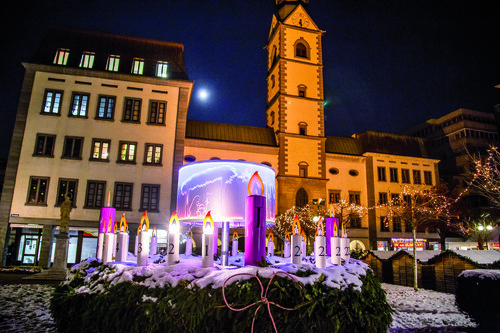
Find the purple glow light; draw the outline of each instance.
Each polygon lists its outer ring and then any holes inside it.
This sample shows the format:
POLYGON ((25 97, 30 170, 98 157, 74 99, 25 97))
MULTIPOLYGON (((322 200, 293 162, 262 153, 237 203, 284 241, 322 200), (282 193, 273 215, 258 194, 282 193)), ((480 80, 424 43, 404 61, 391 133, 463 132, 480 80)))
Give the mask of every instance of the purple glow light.
POLYGON ((179 176, 177 198, 177 216, 183 222, 201 222, 209 210, 215 222, 233 222, 234 226, 243 226, 245 218, 245 200, 248 195, 248 184, 253 174, 257 171, 264 185, 264 195, 266 199, 266 224, 273 224, 275 217, 275 172, 271 167, 261 164, 243 161, 219 160, 213 160, 187 164, 179 169, 179 176))

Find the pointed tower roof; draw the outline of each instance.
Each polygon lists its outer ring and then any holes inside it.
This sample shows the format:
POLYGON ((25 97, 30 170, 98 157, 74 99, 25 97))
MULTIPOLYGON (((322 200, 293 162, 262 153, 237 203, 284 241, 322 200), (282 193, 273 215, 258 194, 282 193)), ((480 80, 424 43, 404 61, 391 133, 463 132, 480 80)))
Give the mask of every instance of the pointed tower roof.
POLYGON ((282 21, 287 18, 294 9, 299 5, 301 5, 306 8, 309 3, 309 0, 276 0, 277 10, 277 15, 276 15, 280 21, 282 21))

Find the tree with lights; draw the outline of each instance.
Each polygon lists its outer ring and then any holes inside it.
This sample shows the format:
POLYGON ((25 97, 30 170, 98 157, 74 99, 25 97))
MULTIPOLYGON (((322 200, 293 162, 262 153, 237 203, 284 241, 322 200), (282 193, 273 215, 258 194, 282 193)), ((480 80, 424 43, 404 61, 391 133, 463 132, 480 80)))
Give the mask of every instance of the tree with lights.
POLYGON ((498 224, 498 220, 491 217, 489 213, 483 213, 479 218, 475 219, 468 218, 460 220, 460 225, 461 231, 464 236, 468 238, 475 238, 478 243, 478 250, 488 249, 488 243, 491 238, 493 230, 498 224))
POLYGON ((317 219, 314 217, 325 217, 327 213, 325 209, 321 208, 317 208, 313 206, 307 205, 303 207, 294 206, 286 211, 286 212, 277 216, 275 220, 275 224, 272 228, 274 233, 283 240, 285 239, 286 231, 291 232, 294 218, 296 216, 298 217, 301 227, 307 237, 311 237, 315 236, 317 225, 317 219))
POLYGON ((349 228, 354 226, 356 218, 361 220, 367 213, 367 208, 363 206, 353 198, 349 198, 351 200, 341 199, 336 203, 330 203, 330 214, 339 219, 339 226, 341 231, 346 232, 349 228))
POLYGON ((490 203, 497 208, 500 208, 500 151, 495 147, 490 147, 487 151, 487 156, 484 158, 469 155, 474 166, 473 170, 469 170, 469 177, 468 184, 471 191, 479 194, 487 198, 490 203))
POLYGON ((399 218, 406 226, 410 226, 412 232, 413 244, 414 276, 414 289, 418 292, 418 279, 416 247, 417 229, 424 227, 434 227, 446 225, 451 225, 456 222, 456 214, 454 217, 452 209, 456 201, 442 191, 445 189, 439 186, 428 189, 424 189, 420 186, 412 185, 405 185, 398 197, 394 198, 387 203, 379 206, 376 208, 385 208, 387 216, 386 223, 392 222, 395 218, 399 218))

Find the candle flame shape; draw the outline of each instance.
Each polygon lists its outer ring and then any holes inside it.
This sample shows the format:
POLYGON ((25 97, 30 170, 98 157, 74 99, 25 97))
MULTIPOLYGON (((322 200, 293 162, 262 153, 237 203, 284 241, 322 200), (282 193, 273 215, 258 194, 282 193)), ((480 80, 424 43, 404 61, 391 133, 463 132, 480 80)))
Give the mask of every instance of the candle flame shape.
POLYGON ((289 230, 286 230, 285 241, 291 242, 290 241, 290 235, 288 231, 289 230))
POLYGON ((234 230, 232 241, 233 239, 233 241, 238 239, 238 234, 236 230, 234 230))
POLYGON ((203 229, 204 233, 209 234, 213 234, 214 228, 214 222, 212 217, 211 216, 211 212, 209 211, 206 215, 203 222, 203 229), (209 223, 210 221, 210 230, 206 225, 208 220, 209 223))
POLYGON ((157 230, 155 225, 153 228, 152 237, 157 237, 157 230))
POLYGON ((108 227, 106 231, 107 232, 112 233, 112 225, 113 227, 112 222, 112 220, 111 215, 109 218, 108 227))
POLYGON ((302 228, 302 233, 301 234, 304 242, 305 240, 306 242, 306 236, 304 231, 302 228))
POLYGON ((338 224, 339 222, 337 218, 335 221, 334 219, 333 228, 333 236, 335 237, 339 237, 339 226, 338 224))
POLYGON ((174 211, 170 219, 169 224, 169 231, 173 233, 178 233, 179 231, 179 220, 176 211, 174 211))
POLYGON ((107 207, 111 207, 111 191, 109 188, 108 192, 107 203, 107 207))
POLYGON ((329 207, 330 217, 334 217, 334 207, 333 203, 334 202, 330 203, 329 207))
POLYGON ((263 196, 264 194, 264 185, 262 180, 257 171, 252 175, 248 183, 248 194, 249 196, 254 195, 258 195, 263 196), (254 183, 258 192, 259 186, 260 188, 260 194, 252 194, 252 190, 254 183))
POLYGON ((149 231, 149 220, 147 215, 147 211, 145 211, 142 216, 140 222, 137 232, 137 235, 139 235, 139 232, 146 231, 146 232, 149 231), (145 225, 144 223, 145 221, 145 225), (144 229, 145 227, 145 231, 144 229))
POLYGON ((298 215, 295 215, 292 226, 292 230, 293 234, 299 234, 300 234, 301 230, 301 226, 299 220, 298 215), (297 228, 294 227, 297 226, 297 228), (296 232, 297 230, 297 233, 296 232))
POLYGON ((272 232, 273 231, 270 231, 267 241, 267 242, 271 241, 274 242, 274 236, 272 232))
POLYGON ((193 239, 193 237, 192 230, 189 230, 188 234, 187 232, 187 238, 193 239))
POLYGON ((114 232, 117 233, 118 231, 118 223, 115 219, 114 230, 114 232))
POLYGON ((316 232, 316 235, 317 237, 319 233, 320 236, 324 235, 324 226, 322 221, 322 217, 320 217, 319 221, 318 219, 318 224, 316 232))
POLYGON ((120 221, 120 232, 124 232, 128 233, 129 232, 128 228, 128 224, 125 218, 125 213, 123 213, 121 218, 120 221), (122 228, 123 226, 123 230, 122 228))

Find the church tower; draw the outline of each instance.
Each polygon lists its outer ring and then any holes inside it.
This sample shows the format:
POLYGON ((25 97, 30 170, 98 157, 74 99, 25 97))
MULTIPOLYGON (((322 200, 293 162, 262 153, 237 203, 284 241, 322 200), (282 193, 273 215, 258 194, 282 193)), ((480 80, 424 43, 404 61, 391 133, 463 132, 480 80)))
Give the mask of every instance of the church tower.
POLYGON ((326 199, 325 140, 324 117, 323 70, 321 38, 324 32, 317 27, 306 10, 309 0, 288 1, 284 0, 276 0, 276 10, 273 16, 267 45, 268 55, 267 90, 267 126, 273 128, 279 147, 279 163, 277 179, 278 185, 278 214, 295 205, 303 206, 315 199, 326 199))

